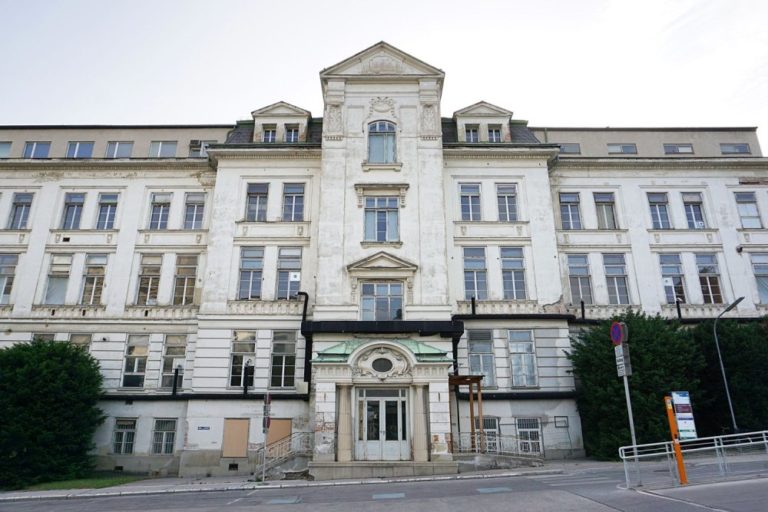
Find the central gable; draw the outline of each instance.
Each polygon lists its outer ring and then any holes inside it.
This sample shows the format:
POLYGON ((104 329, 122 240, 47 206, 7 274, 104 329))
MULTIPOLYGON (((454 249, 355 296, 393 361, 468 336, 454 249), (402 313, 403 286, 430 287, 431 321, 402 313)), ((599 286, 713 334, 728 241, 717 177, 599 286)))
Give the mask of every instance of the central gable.
POLYGON ((359 277, 401 277, 412 276, 418 268, 418 266, 405 260, 384 251, 381 251, 347 266, 347 270, 352 276, 359 277))
POLYGON ((320 72, 321 79, 340 77, 347 78, 381 76, 394 77, 400 76, 409 77, 430 77, 442 80, 444 72, 382 41, 320 72))

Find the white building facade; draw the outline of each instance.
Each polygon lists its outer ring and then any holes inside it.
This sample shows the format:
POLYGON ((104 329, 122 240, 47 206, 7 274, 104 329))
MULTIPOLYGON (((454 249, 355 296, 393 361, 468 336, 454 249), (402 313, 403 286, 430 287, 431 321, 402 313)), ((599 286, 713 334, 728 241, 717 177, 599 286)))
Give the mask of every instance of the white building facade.
POLYGON ((228 126, 0 126, 0 343, 6 346, 40 337, 82 344, 99 362, 104 376, 106 417, 94 440, 100 467, 193 476, 252 472, 260 447, 301 433, 312 440, 310 471, 318 478, 456 472, 456 451, 475 428, 489 439, 514 439, 518 450, 551 458, 576 456, 584 452, 568 353, 572 330, 630 309, 692 320, 714 317, 736 298, 746 297, 732 315, 757 319, 768 311, 768 161, 762 157, 754 128, 532 128, 508 111, 482 101, 442 118, 443 71, 381 42, 319 73, 326 110, 322 119, 283 101, 252 112, 251 119, 228 126), (470 406, 468 387, 455 385, 454 375, 482 377, 482 411, 470 406), (271 397, 269 433, 263 430, 264 404, 271 397))

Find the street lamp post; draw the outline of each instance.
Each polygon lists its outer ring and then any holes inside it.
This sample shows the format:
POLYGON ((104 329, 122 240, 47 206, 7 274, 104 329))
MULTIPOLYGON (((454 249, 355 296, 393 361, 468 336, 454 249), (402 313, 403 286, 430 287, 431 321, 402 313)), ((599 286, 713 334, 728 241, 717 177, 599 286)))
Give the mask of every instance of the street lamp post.
POLYGON ((717 322, 723 315, 736 307, 744 298, 743 296, 737 299, 716 317, 713 328, 714 337, 719 363, 721 371, 732 422, 733 429, 733 433, 738 433, 738 429, 733 408, 727 379, 720 350, 717 332, 717 322))

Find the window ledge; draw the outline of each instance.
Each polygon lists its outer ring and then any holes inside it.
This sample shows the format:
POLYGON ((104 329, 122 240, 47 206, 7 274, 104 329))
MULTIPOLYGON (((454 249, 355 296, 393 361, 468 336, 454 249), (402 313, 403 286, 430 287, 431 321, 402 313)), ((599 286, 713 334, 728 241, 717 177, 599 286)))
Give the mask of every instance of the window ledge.
MULTIPOLYGON (((209 230, 207 228, 195 229, 152 229, 146 228, 137 230, 139 234, 164 233, 193 233, 197 234, 206 232, 209 230)), ((106 232, 108 231, 96 230, 87 230, 89 231, 106 232)))
POLYGON ((402 241, 362 241, 360 245, 364 248, 387 247, 401 248, 403 244, 402 241))
POLYGON ((454 224, 459 225, 502 225, 506 226, 523 225, 528 225, 530 222, 526 220, 509 221, 489 220, 480 220, 476 221, 457 219, 459 220, 454 220, 454 224))
POLYGON ((362 162, 362 169, 364 172, 375 171, 393 171, 397 172, 401 171, 403 163, 394 162, 392 163, 376 163, 362 162))

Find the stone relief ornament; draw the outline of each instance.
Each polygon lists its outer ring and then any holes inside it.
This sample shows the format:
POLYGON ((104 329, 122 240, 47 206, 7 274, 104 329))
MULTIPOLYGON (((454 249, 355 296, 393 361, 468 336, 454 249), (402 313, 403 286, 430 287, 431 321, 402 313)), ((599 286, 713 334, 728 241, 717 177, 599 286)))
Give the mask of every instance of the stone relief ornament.
POLYGON ((422 127, 423 131, 427 132, 431 132, 435 131, 436 127, 436 112, 435 105, 431 104, 424 104, 422 108, 422 127))
POLYGON ((377 97, 372 99, 369 111, 369 115, 373 116, 375 114, 389 114, 392 118, 396 117, 395 112, 395 103, 393 99, 388 97, 377 97))
POLYGON ((391 378, 404 377, 412 375, 412 371, 405 357, 401 354, 386 347, 376 347, 362 354, 358 360, 356 365, 352 370, 352 375, 356 377, 371 377, 376 378, 382 381, 391 378))
POLYGON ((327 107, 328 131, 333 133, 337 133, 341 132, 342 128, 342 118, 340 105, 331 104, 327 107))
POLYGON ((378 54, 367 61, 367 72, 371 74, 400 74, 402 71, 402 63, 388 55, 382 54, 378 54))

